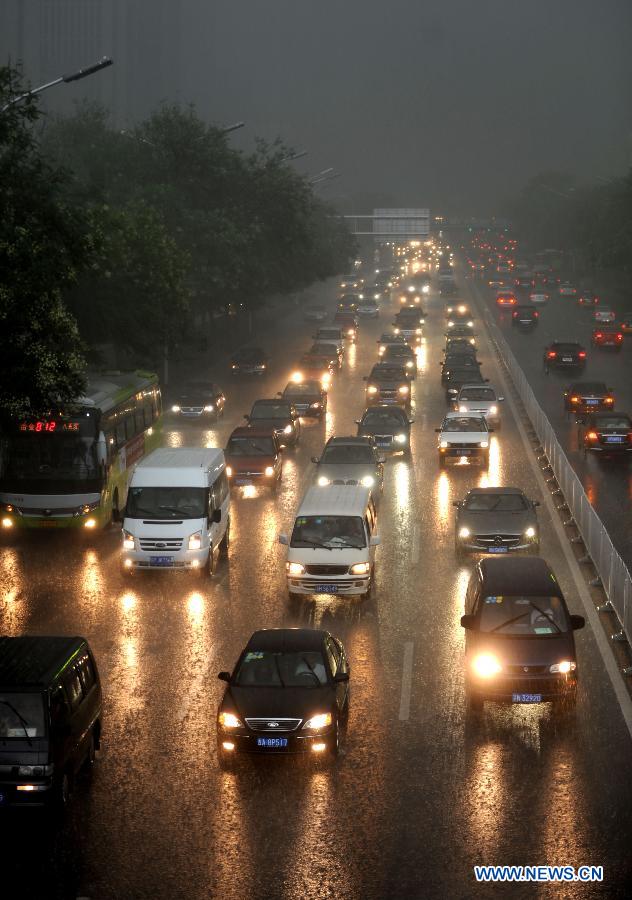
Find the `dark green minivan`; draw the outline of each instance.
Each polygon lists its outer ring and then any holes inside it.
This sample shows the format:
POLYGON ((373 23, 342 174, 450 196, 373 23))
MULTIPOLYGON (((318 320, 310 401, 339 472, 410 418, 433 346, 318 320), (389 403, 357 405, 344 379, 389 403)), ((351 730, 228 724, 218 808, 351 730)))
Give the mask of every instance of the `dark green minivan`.
POLYGON ((2 636, 0 640, 0 807, 25 806, 66 805, 71 796, 75 778, 83 764, 92 765, 101 737, 102 695, 97 668, 91 651, 85 639, 80 637, 2 636))

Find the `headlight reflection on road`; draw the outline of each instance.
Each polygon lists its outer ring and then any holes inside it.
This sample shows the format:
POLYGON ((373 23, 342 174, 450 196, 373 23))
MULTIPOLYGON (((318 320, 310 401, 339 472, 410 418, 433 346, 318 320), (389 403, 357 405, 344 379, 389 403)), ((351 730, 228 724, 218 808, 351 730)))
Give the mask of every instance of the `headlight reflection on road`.
POLYGON ((1 550, 0 582, 3 586, 1 598, 3 604, 2 611, 2 633, 8 636, 16 636, 24 631, 28 607, 26 602, 20 602, 20 596, 23 589, 22 569, 18 553, 13 549, 8 547, 1 550))
POLYGON ((490 440, 489 459, 489 468, 487 472, 482 474, 479 481, 479 487, 497 487, 501 485, 503 476, 503 470, 501 462, 500 442, 496 436, 492 436, 490 440))
POLYGON ((204 614, 204 597, 198 592, 194 592, 189 595, 187 602, 187 609, 191 625, 198 628, 202 622, 204 614))
POLYGON ((427 346, 424 338, 418 348, 416 353, 417 359, 418 374, 426 374, 428 366, 428 359, 427 346))
POLYGON ((436 503, 439 522, 444 528, 450 524, 451 516, 451 488, 450 481, 446 472, 441 472, 437 480, 437 499, 436 503))

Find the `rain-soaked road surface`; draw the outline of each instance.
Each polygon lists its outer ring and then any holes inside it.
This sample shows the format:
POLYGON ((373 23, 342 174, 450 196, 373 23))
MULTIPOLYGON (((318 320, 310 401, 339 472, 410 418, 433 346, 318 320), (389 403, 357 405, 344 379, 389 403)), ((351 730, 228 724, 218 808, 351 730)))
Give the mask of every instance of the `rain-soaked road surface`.
MULTIPOLYGON (((45 534, 0 549, 0 632, 5 633, 80 633, 89 639, 99 664, 106 701, 102 746, 91 784, 81 783, 65 825, 54 831, 31 815, 2 820, 2 898, 88 897, 103 900, 174 898, 464 898, 489 896, 567 898, 629 896, 632 873, 632 744, 591 629, 578 632, 580 689, 575 723, 558 724, 548 707, 486 708, 479 724, 466 723, 463 684, 463 631, 458 623, 471 564, 456 564, 453 548, 453 501, 477 484, 515 484, 544 499, 507 403, 502 431, 494 434, 489 475, 469 466, 438 470, 435 429, 446 409, 438 372, 444 326, 441 301, 433 296, 414 394, 413 460, 388 459, 380 516, 376 598, 366 603, 323 597, 288 606, 283 552, 276 535, 286 529, 314 469, 310 461, 329 435, 351 433, 363 407, 363 381, 376 355, 376 338, 393 320, 387 306, 379 321, 362 323, 359 344, 351 349, 332 390, 326 423, 305 425, 298 450, 286 453, 283 484, 277 497, 251 490, 233 494, 231 556, 211 582, 159 573, 125 581, 117 569, 119 535, 113 530, 88 544, 45 534), (343 640, 351 662, 351 712, 343 756, 332 767, 297 759, 245 759, 235 772, 220 772, 215 755, 215 713, 223 686, 215 673, 231 667, 251 632, 260 627, 302 624, 326 628, 343 640), (476 885, 472 866, 481 863, 604 865, 604 885, 476 885)), ((294 360, 307 345, 313 327, 294 318, 268 343, 276 361, 264 381, 225 383, 229 400, 225 418, 209 431, 166 421, 165 441, 172 445, 222 445, 255 398, 282 390, 294 360)), ((540 509, 543 553, 558 574, 573 613, 584 611, 545 502, 540 509)), ((499 376, 483 340, 483 372, 497 382, 499 376)), ((333 301, 334 290, 317 289, 333 301)))

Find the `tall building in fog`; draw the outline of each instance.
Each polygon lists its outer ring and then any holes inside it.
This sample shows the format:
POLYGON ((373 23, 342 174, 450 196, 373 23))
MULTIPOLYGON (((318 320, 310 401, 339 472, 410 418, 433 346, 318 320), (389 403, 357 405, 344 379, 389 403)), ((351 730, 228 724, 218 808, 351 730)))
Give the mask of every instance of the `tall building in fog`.
POLYGON ((0 64, 22 62, 26 80, 34 86, 94 62, 107 55, 115 59, 113 67, 72 86, 55 88, 43 96, 42 101, 48 108, 67 111, 75 100, 83 97, 101 101, 112 109, 117 122, 127 123, 145 115, 161 101, 178 99, 181 85, 180 46, 180 5, 178 0, 0 0, 0 64))

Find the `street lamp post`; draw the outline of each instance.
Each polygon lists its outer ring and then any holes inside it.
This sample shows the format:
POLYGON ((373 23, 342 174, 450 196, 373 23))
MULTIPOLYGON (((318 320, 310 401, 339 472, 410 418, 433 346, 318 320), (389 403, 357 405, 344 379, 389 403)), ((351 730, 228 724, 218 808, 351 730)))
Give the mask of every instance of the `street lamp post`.
POLYGON ((11 99, 2 107, 1 112, 4 112, 12 106, 20 102, 62 83, 68 83, 82 79, 112 65, 114 61, 108 57, 104 57, 97 63, 67 75, 63 75, 58 78, 23 93, 11 99))

